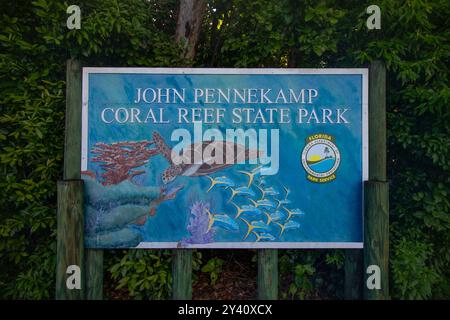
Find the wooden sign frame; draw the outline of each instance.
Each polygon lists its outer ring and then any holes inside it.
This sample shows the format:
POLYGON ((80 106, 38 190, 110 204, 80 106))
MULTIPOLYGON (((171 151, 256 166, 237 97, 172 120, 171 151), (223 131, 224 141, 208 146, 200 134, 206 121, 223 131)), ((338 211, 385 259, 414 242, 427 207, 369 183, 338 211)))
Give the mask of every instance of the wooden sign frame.
MULTIPOLYGON (((81 299, 98 300, 103 299, 103 249, 84 249, 83 182, 80 178, 81 150, 82 69, 80 61, 71 59, 67 62, 65 143, 64 150, 64 171, 63 180, 58 182, 57 264, 56 277, 56 299, 81 299), (69 289, 66 284, 67 278, 67 268, 73 264, 81 268, 81 289, 69 289)), ((365 204, 364 223, 364 254, 361 249, 347 249, 345 260, 345 285, 344 290, 346 299, 358 299, 362 296, 366 299, 389 299, 388 272, 389 244, 389 221, 388 184, 386 180, 386 72, 384 64, 378 60, 369 64, 369 180, 365 182, 364 199, 365 204), (368 266, 378 266, 381 273, 381 289, 369 289, 366 283, 368 266)), ((278 299, 278 249, 258 249, 258 299, 278 299)), ((192 299, 192 249, 175 249, 173 263, 173 299, 192 299)))

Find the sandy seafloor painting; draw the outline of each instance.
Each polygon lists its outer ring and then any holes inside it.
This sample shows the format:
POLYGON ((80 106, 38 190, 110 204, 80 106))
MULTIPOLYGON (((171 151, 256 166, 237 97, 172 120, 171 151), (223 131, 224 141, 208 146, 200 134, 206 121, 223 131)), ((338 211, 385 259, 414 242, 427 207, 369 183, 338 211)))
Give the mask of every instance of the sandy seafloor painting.
MULTIPOLYGON (((276 78, 259 75, 173 75, 89 74, 89 87, 87 165, 81 177, 85 180, 86 246, 94 248, 143 247, 249 247, 275 243, 281 248, 303 243, 362 243, 362 130, 361 126, 362 82, 361 75, 277 75, 276 78), (262 176, 259 164, 238 164, 201 176, 179 176, 165 185, 161 179, 162 173, 171 165, 153 140, 156 131, 170 150, 177 142, 170 141, 171 132, 179 126, 175 124, 106 124, 100 121, 99 111, 106 106, 134 106, 135 88, 145 88, 150 82, 153 87, 198 88, 208 87, 219 88, 241 87, 279 88, 317 88, 320 94, 314 108, 344 106, 351 110, 346 116, 350 123, 337 125, 321 124, 249 124, 241 126, 242 129, 280 129, 280 166, 277 175, 262 176), (332 135, 340 153, 341 161, 334 181, 327 183, 314 183, 307 180, 301 161, 301 154, 307 137, 319 133, 332 135)), ((203 129, 216 128, 223 131, 234 126, 226 116, 225 121, 219 125, 204 125, 203 129)), ((166 105, 167 117, 176 118, 177 105, 166 105)), ((288 105, 294 112, 298 105, 288 105)), ((220 104, 207 106, 228 107, 220 104)), ((193 125, 184 125, 191 131, 193 125)), ((149 107, 141 104, 142 110, 149 107)))

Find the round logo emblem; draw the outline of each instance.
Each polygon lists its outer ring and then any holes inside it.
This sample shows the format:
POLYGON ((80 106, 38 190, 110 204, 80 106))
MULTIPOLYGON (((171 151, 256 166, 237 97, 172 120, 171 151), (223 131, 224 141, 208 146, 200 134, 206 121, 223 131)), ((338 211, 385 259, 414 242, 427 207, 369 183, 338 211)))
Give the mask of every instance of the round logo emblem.
POLYGON ((301 158, 302 164, 307 174, 307 179, 312 182, 323 183, 329 182, 337 178, 336 177, 335 173, 339 166, 341 159, 339 150, 334 142, 334 138, 330 135, 324 134, 317 134, 309 136, 306 140, 306 144, 302 152, 301 158))

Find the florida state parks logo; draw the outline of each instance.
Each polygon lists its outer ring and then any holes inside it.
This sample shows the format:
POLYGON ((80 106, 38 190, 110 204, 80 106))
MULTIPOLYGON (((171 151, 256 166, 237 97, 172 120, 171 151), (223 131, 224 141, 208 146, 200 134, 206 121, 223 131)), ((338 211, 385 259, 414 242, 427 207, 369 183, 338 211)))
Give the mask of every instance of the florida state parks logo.
POLYGON ((301 158, 302 164, 307 174, 307 179, 316 183, 327 183, 337 178, 335 173, 340 164, 341 158, 339 150, 336 145, 333 136, 326 134, 314 134, 306 138, 306 144, 302 152, 301 158))

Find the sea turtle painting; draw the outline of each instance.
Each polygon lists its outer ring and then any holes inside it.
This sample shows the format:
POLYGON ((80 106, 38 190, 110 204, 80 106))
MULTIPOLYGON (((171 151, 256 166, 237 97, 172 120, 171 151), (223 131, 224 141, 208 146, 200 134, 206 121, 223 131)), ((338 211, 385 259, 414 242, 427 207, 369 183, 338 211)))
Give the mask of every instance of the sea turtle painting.
POLYGON ((174 180, 179 176, 186 176, 191 177, 208 175, 231 166, 232 165, 242 161, 255 160, 262 156, 262 152, 247 149, 244 145, 232 142, 219 140, 209 141, 205 141, 194 143, 186 147, 180 155, 176 155, 177 165, 172 159, 172 150, 165 142, 161 135, 157 132, 153 132, 153 141, 160 154, 169 162, 170 166, 162 174, 162 180, 165 185, 174 180), (227 154, 233 154, 232 161, 227 161, 227 154), (218 163, 214 160, 218 158, 224 159, 218 163), (203 158, 204 154, 210 154, 210 157, 203 158), (201 161, 193 161, 198 158, 201 161), (222 154, 217 154, 218 151, 222 154))

